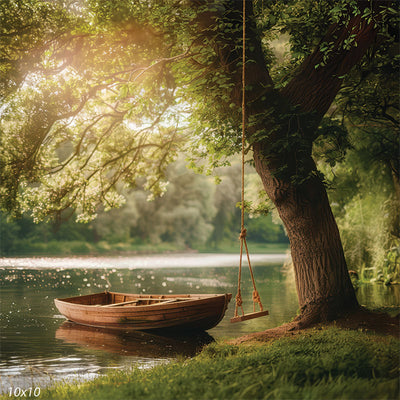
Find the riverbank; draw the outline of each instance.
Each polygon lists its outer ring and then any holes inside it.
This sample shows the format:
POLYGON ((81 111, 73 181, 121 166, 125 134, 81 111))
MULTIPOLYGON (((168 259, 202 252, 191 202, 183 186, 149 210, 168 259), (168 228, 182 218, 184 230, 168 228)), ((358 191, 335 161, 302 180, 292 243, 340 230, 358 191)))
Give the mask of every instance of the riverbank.
MULTIPOLYGON (((53 241, 37 243, 25 240, 6 253, 0 253, 0 257, 21 257, 66 256, 79 256, 83 255, 92 256, 112 256, 162 254, 169 253, 191 253, 195 252, 202 253, 221 253, 230 254, 239 252, 239 242, 225 242, 215 247, 205 246, 200 246, 196 248, 189 248, 186 246, 175 243, 169 243, 165 242, 156 244, 148 243, 128 242, 112 243, 102 241, 95 243, 80 241, 53 241)), ((253 254, 267 254, 284 253, 290 249, 288 243, 264 243, 248 242, 249 248, 253 254)))
POLYGON ((160 400, 179 399, 323 399, 396 399, 399 394, 399 362, 400 340, 389 336, 382 336, 362 331, 353 331, 332 327, 307 330, 289 337, 284 337, 260 344, 232 345, 222 341, 209 345, 197 356, 192 359, 184 359, 164 365, 157 366, 149 370, 135 369, 108 374, 92 381, 59 385, 43 390, 40 395, 41 399, 73 400, 128 399, 155 399, 160 400))

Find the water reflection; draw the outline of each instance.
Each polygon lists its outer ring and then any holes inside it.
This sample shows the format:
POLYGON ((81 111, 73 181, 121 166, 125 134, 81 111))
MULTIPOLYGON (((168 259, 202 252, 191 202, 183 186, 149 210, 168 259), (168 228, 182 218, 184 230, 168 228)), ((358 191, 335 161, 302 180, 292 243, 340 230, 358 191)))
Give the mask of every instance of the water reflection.
POLYGON ((387 286, 381 283, 377 284, 370 283, 368 284, 363 284, 358 287, 356 291, 357 297, 359 300, 360 304, 370 309, 379 309, 388 313, 393 316, 396 316, 400 311, 400 285, 389 285, 387 286))
POLYGON ((191 357, 198 353, 204 345, 211 343, 214 339, 208 333, 204 332, 188 335, 179 334, 170 332, 157 332, 158 334, 143 332, 136 332, 120 330, 89 327, 66 321, 56 331, 56 338, 62 340, 67 343, 74 344, 88 348, 98 350, 129 356, 134 356, 144 358, 172 358, 178 356, 191 357))

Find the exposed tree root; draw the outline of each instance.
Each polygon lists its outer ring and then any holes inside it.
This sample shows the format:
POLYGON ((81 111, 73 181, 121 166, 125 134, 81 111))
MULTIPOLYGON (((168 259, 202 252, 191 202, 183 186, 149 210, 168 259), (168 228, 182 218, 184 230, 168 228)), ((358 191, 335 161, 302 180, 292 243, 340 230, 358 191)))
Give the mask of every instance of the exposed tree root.
POLYGON ((346 329, 369 331, 379 334, 392 336, 400 338, 400 315, 392 317, 384 313, 380 313, 372 312, 363 308, 359 308, 353 312, 330 321, 323 321, 315 316, 307 315, 298 317, 292 322, 284 324, 275 328, 269 329, 261 332, 257 332, 240 337, 229 342, 232 344, 239 344, 254 341, 262 342, 282 337, 295 335, 306 329, 313 328, 320 328, 324 326, 337 326, 346 329))

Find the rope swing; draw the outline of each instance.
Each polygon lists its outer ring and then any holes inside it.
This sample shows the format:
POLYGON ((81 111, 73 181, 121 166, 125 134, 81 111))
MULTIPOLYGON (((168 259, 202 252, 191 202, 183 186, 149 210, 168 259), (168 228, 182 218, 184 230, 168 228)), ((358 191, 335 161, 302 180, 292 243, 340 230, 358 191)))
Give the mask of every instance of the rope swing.
POLYGON ((260 317, 270 314, 267 310, 263 310, 263 308, 258 291, 257 291, 246 240, 247 231, 244 225, 244 180, 245 158, 245 131, 246 123, 245 100, 245 44, 246 34, 245 36, 246 21, 245 4, 246 0, 243 0, 243 15, 242 58, 242 136, 241 159, 241 232, 239 237, 240 241, 240 255, 238 279, 238 290, 235 300, 236 300, 234 316, 230 321, 233 323, 260 317), (243 303, 241 293, 241 280, 243 251, 243 246, 245 249, 251 278, 253 286, 253 292, 252 296, 253 304, 253 312, 248 314, 244 314, 243 303), (256 312, 256 302, 259 305, 260 311, 256 312), (241 307, 242 315, 238 315, 238 308, 241 307))

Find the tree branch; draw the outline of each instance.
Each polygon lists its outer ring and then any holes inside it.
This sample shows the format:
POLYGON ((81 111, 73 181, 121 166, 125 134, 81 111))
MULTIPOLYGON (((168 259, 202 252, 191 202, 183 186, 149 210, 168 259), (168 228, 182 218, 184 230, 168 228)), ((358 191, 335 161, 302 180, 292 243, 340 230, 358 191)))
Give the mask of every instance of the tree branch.
MULTIPOLYGON (((377 28, 376 21, 372 20, 368 22, 359 15, 351 17, 347 23, 333 24, 319 44, 330 43, 332 47, 331 54, 327 57, 321 49, 321 44, 303 62, 298 73, 281 91, 281 95, 288 99, 292 105, 298 107, 301 111, 314 114, 317 124, 329 108, 341 86, 343 76, 349 72, 361 59, 372 44, 377 40, 377 28), (349 49, 345 45, 345 40, 353 40, 349 49)), ((384 1, 375 1, 375 8, 384 1)), ((365 8, 365 1, 360 1, 361 5, 365 8)))

